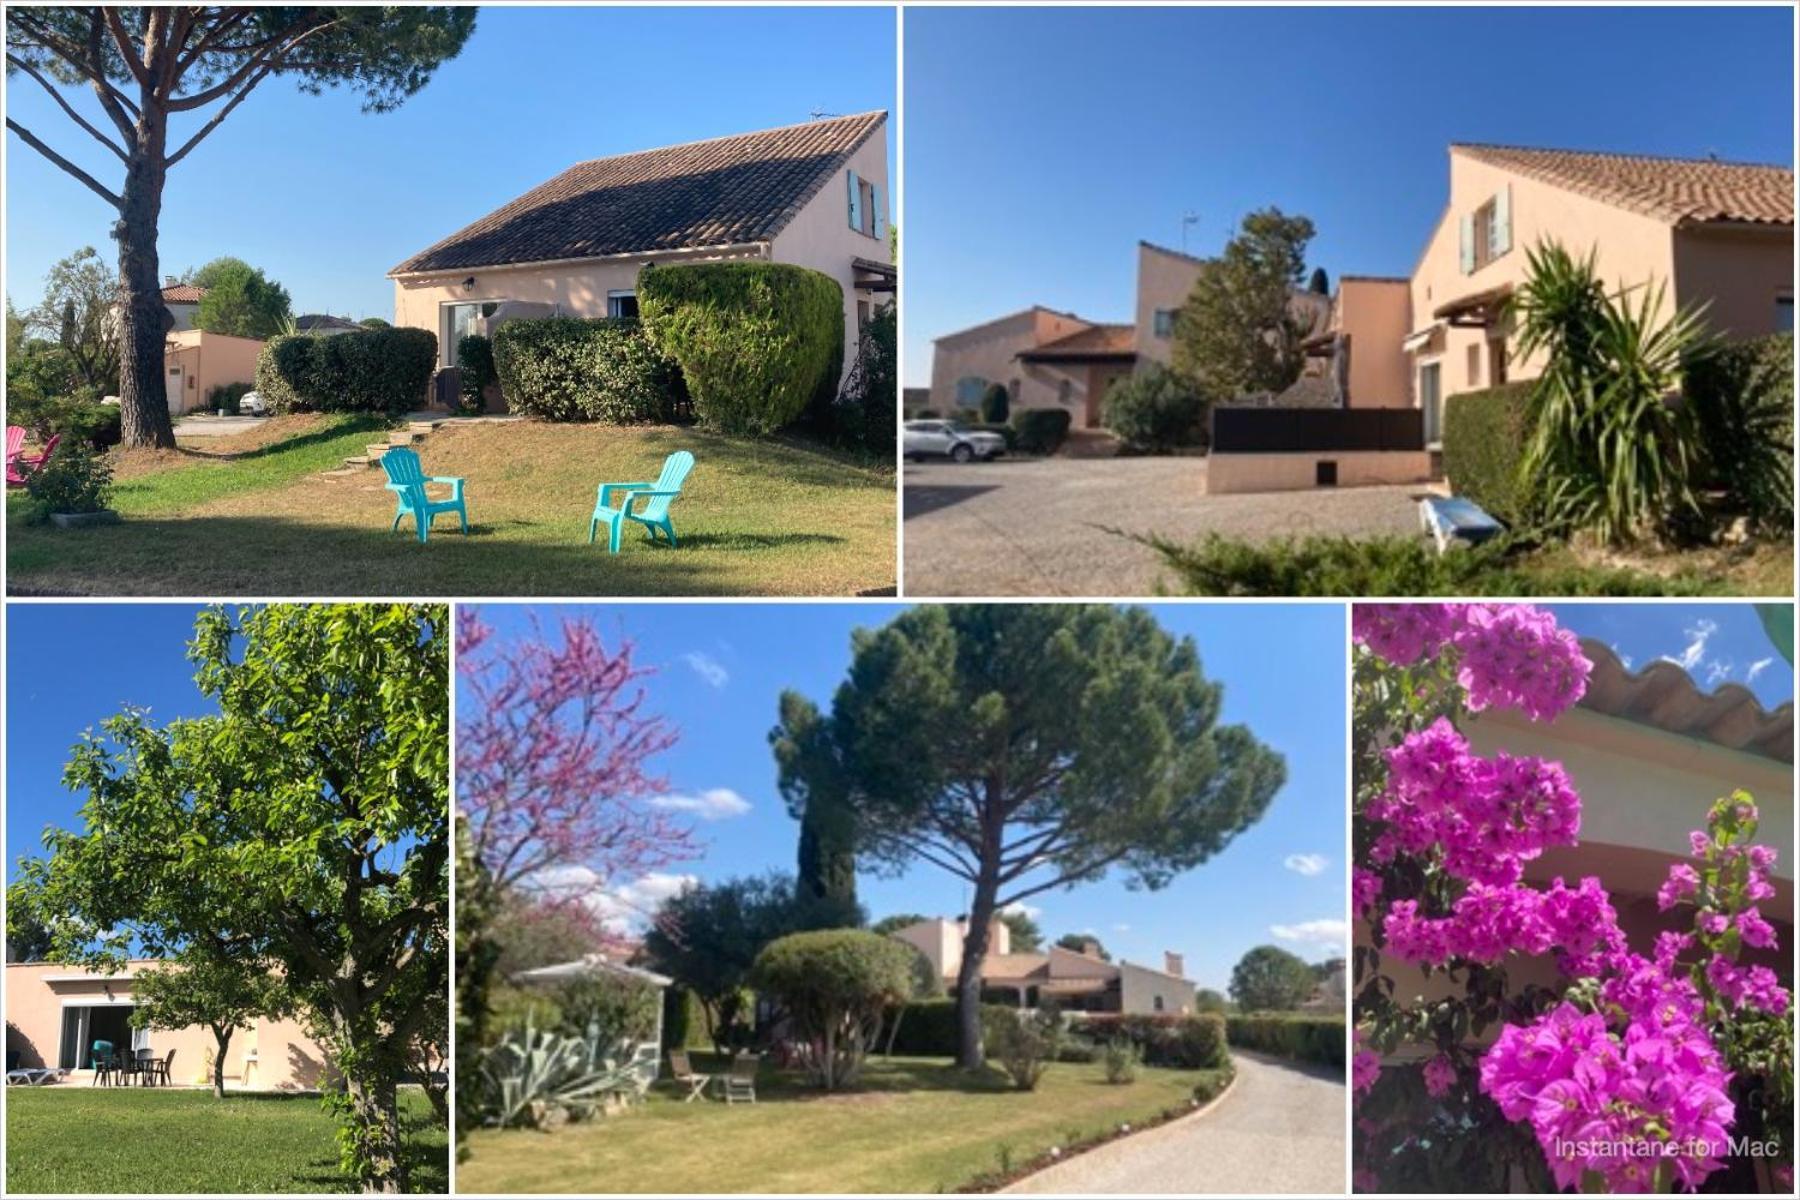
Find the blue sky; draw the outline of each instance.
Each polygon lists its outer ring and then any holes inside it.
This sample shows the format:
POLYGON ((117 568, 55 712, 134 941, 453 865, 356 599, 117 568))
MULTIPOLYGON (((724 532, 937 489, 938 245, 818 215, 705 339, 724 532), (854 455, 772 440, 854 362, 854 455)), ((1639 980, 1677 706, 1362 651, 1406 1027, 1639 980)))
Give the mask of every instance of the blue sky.
POLYGON ((1482 8, 1461 9, 909 8, 905 19, 905 379, 915 385, 928 379, 931 338, 1038 303, 1103 320, 1131 321, 1137 240, 1180 247, 1184 213, 1199 214, 1188 241, 1193 253, 1214 254, 1247 211, 1270 204, 1311 217, 1317 227, 1311 260, 1331 273, 1408 274, 1443 207, 1449 142, 1476 141, 1792 163, 1793 138, 1792 9, 1482 8))
MULTIPOLYGON (((1155 606, 1164 627, 1196 638, 1208 676, 1224 682, 1224 720, 1244 723, 1288 757, 1289 781, 1263 820, 1211 861, 1159 893, 1131 892, 1115 880, 1031 898, 1047 935, 1092 930, 1115 955, 1158 966, 1164 949, 1184 952, 1190 977, 1221 988, 1238 958, 1255 944, 1277 941, 1313 960, 1329 956, 1322 941, 1341 928, 1344 914, 1344 615, 1340 606, 1189 605, 1155 606)), ((748 803, 747 811, 700 825, 707 847, 702 859, 668 869, 708 880, 793 866, 797 828, 781 802, 767 740, 781 689, 794 687, 826 705, 849 665, 849 636, 854 627, 880 625, 902 609, 895 605, 613 605, 595 609, 602 632, 634 638, 640 661, 658 668, 648 685, 654 707, 681 728, 682 738, 661 764, 674 791, 691 796, 726 788, 748 803)), ((861 875, 858 890, 873 919, 903 910, 954 917, 967 905, 960 882, 936 869, 922 865, 896 880, 861 875)), ((529 628, 527 609, 489 606, 482 611, 501 636, 529 628)), ((640 897, 676 885, 665 879, 633 890, 640 897)))
POLYGON ((1731 682, 1749 688, 1766 709, 1794 699, 1794 671, 1772 645, 1752 604, 1561 604, 1549 606, 1564 627, 1609 644, 1629 669, 1640 671, 1655 661, 1665 658, 1685 668, 1706 691, 1731 682))
MULTIPOLYGON (((295 311, 392 318, 392 285, 384 273, 406 257, 581 160, 806 121, 814 110, 839 114, 896 107, 895 16, 891 9, 800 6, 791 8, 483 8, 466 49, 396 113, 365 116, 349 91, 304 97, 285 81, 267 81, 170 174, 161 221, 161 264, 167 275, 227 253, 244 258, 289 288, 295 311)), ((114 259, 110 207, 8 132, 6 291, 21 309, 37 302, 49 264, 86 244, 114 259)), ((120 163, 72 124, 34 83, 21 77, 7 83, 8 114, 112 187, 119 183, 120 163)))

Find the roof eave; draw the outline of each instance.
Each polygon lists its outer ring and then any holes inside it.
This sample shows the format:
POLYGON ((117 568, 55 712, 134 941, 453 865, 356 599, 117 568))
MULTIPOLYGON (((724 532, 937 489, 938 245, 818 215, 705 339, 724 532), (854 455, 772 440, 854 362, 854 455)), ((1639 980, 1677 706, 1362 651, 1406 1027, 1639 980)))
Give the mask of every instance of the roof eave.
POLYGON ((399 281, 447 276, 467 272, 561 267, 601 262, 635 259, 657 259, 672 256, 694 256, 750 250, 766 255, 772 243, 768 238, 753 241, 725 243, 703 246, 631 251, 610 254, 570 257, 556 259, 467 265, 405 271, 397 269, 388 272, 386 277, 399 281))

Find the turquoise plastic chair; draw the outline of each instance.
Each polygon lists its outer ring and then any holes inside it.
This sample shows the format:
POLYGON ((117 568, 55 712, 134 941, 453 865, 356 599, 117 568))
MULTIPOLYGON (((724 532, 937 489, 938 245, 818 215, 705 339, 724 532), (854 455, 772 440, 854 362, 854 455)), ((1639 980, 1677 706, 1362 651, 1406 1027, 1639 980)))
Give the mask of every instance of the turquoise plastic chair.
POLYGON ((678 544, 669 513, 670 506, 681 493, 683 483, 694 464, 694 455, 687 451, 677 451, 666 458, 660 477, 654 482, 607 483, 599 485, 597 503, 590 521, 588 542, 593 545, 599 525, 604 522, 609 527, 609 548, 611 553, 618 554, 623 524, 627 519, 642 524, 652 541, 656 541, 658 531, 666 535, 672 548, 678 544), (623 492, 623 500, 615 505, 612 498, 614 492, 623 492), (645 503, 634 512, 632 507, 641 500, 645 503))
POLYGON ((114 1058, 114 1045, 108 1040, 95 1040, 92 1044, 90 1059, 90 1066, 93 1071, 91 1085, 106 1085, 117 1072, 117 1064, 114 1058))
POLYGON ((396 446, 384 453, 381 462, 389 480, 385 487, 397 494, 397 507, 391 529, 397 530, 403 518, 409 514, 413 516, 419 541, 426 544, 434 515, 444 512, 454 512, 459 516, 462 533, 467 534, 468 528, 463 477, 424 476, 418 455, 412 450, 396 446), (426 489, 427 483, 449 485, 453 490, 451 496, 444 500, 431 500, 426 489))

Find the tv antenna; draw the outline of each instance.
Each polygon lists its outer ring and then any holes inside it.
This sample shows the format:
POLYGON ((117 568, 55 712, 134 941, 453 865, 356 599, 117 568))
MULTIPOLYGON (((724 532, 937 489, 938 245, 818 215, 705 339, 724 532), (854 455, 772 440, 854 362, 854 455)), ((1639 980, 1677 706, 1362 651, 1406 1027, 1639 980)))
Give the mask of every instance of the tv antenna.
POLYGON ((809 119, 813 121, 833 118, 843 115, 841 114, 827 111, 821 108, 816 107, 809 112, 809 119))
POLYGON ((1200 215, 1190 210, 1182 215, 1180 220, 1181 238, 1181 249, 1184 254, 1188 254, 1188 238, 1189 230, 1200 222, 1200 215))

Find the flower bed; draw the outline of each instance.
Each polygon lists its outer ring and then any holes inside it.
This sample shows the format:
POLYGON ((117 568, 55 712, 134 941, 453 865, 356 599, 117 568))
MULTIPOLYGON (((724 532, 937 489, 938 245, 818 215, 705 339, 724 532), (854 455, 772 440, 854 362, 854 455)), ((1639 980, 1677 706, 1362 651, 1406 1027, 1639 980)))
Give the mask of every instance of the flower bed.
POLYGON ((1591 668, 1573 635, 1530 605, 1357 605, 1355 863, 1352 902, 1371 943, 1355 948, 1356 1187, 1360 1190, 1507 1190, 1511 1171, 1523 1170, 1533 1190, 1693 1190, 1727 1167, 1762 1186, 1792 1190, 1792 1031, 1789 996, 1770 967, 1740 962, 1745 949, 1774 949, 1775 932, 1757 906, 1776 895, 1768 877, 1776 851, 1755 842, 1758 811, 1743 791, 1720 799, 1690 838, 1691 861, 1673 864, 1657 897, 1658 910, 1690 914, 1691 926, 1662 932, 1647 954, 1630 947, 1605 882, 1595 876, 1541 887, 1522 882, 1526 864, 1550 848, 1578 845, 1582 801, 1560 763, 1532 757, 1475 754, 1459 730, 1469 713, 1508 707, 1537 722, 1551 722, 1581 698, 1591 668), (1415 999, 1381 974, 1390 959, 1449 980, 1449 995, 1415 999), (1506 968, 1518 958, 1553 960, 1559 986, 1511 985, 1506 968), (1761 1144, 1748 1161, 1732 1162, 1732 1137, 1761 1144), (1423 1046, 1422 1061, 1397 1067, 1385 1056, 1423 1046))

